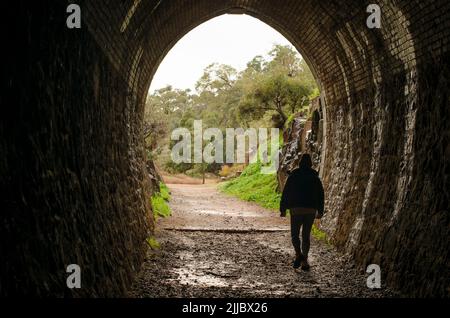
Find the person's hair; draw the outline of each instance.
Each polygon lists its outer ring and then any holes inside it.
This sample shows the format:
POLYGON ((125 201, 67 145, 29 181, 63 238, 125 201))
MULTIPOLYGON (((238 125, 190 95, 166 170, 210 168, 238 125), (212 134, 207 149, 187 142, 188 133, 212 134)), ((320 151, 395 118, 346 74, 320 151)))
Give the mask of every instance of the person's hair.
POLYGON ((310 154, 304 153, 306 154, 303 154, 299 163, 299 169, 310 168, 312 168, 312 160, 310 154))

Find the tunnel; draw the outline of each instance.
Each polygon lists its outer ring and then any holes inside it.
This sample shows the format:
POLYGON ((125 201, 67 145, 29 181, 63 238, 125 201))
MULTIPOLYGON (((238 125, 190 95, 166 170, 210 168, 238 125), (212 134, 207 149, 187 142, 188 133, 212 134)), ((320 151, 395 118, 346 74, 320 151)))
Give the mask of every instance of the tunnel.
POLYGON ((145 169, 142 126, 145 100, 152 78, 165 55, 188 32, 205 21, 223 14, 246 14, 259 19, 284 35, 298 50, 309 64, 320 87, 323 108, 324 132, 320 168, 325 188, 327 214, 322 223, 337 249, 350 256, 363 268, 370 264, 380 264, 383 282, 407 295, 421 297, 450 295, 449 239, 450 229, 449 203, 450 153, 450 1, 378 0, 382 18, 380 28, 369 28, 367 7, 374 1, 252 0, 171 0, 75 1, 81 8, 81 28, 69 29, 66 25, 68 1, 47 0, 31 3, 19 0, 10 5, 2 12, 12 20, 2 21, 7 57, 3 72, 0 159, 2 213, 0 246, 2 250, 0 295, 25 294, 35 296, 82 297, 124 296, 145 257, 146 239, 153 231, 154 223, 148 198, 151 191, 145 169), (78 263, 83 269, 83 289, 66 288, 66 266, 78 263))

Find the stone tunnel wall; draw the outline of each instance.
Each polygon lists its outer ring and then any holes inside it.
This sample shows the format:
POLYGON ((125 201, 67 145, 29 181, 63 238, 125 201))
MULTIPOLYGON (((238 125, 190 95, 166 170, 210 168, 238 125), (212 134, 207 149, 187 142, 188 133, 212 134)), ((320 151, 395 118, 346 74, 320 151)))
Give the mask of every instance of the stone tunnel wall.
POLYGON ((378 1, 382 10, 382 29, 369 30, 366 26, 366 6, 373 1, 221 0, 123 0, 113 4, 107 0, 79 1, 83 9, 83 30, 71 32, 64 28, 65 9, 61 1, 48 1, 33 8, 20 1, 14 30, 21 35, 23 56, 14 56, 6 74, 11 78, 3 85, 13 97, 11 113, 2 117, 0 169, 7 213, 2 225, 2 249, 6 249, 9 261, 2 265, 2 294, 26 285, 30 294, 61 294, 61 281, 66 275, 59 267, 74 259, 88 267, 88 286, 81 293, 96 295, 115 295, 123 293, 141 259, 148 221, 139 134, 143 101, 153 75, 164 56, 179 39, 194 27, 211 18, 230 11, 250 14, 276 28, 296 46, 311 66, 322 91, 325 108, 325 130, 322 168, 326 190, 327 214, 323 222, 338 248, 354 256, 363 271, 368 263, 380 263, 384 283, 415 296, 449 295, 449 156, 450 2, 445 0, 427 1, 378 1))
POLYGON ((129 95, 128 84, 114 67, 87 30, 73 31, 65 27, 66 18, 64 1, 20 1, 8 8, 11 17, 15 18, 8 27, 8 43, 16 45, 6 66, 6 82, 2 82, 2 111, 0 131, 1 219, 0 237, 1 263, 0 296, 16 294, 75 297, 90 296, 111 296, 124 295, 132 280, 133 273, 138 270, 145 254, 145 242, 152 225, 143 161, 138 110, 127 99, 129 95), (77 263, 81 268, 82 289, 66 289, 66 266, 77 263))
POLYGON ((391 11, 386 11, 392 4, 384 5, 383 28, 372 36, 373 43, 364 59, 357 62, 363 69, 357 72, 346 70, 345 63, 355 64, 354 56, 364 41, 357 33, 350 39, 342 35, 341 44, 346 54, 337 58, 337 62, 343 59, 342 70, 346 79, 343 86, 337 88, 348 93, 341 97, 333 98, 333 93, 325 89, 327 109, 327 149, 324 173, 327 186, 327 207, 329 214, 325 220, 337 246, 349 252, 364 266, 373 263, 381 265, 384 281, 412 295, 449 295, 449 235, 450 226, 448 181, 449 165, 449 136, 450 76, 449 31, 450 3, 444 1, 400 2, 391 11), (363 79, 369 77, 371 84, 365 89, 357 89, 363 79))

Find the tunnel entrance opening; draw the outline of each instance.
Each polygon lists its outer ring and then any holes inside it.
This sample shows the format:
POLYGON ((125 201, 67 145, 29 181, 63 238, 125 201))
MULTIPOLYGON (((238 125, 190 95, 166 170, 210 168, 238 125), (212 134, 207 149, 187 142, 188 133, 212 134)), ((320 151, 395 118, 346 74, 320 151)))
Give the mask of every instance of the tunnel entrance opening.
MULTIPOLYGON (((224 167, 227 171, 233 163, 248 165, 250 161, 261 160, 257 150, 268 145, 257 135, 268 134, 260 129, 274 128, 288 130, 299 136, 296 140, 285 140, 299 144, 297 148, 291 150, 291 155, 283 157, 283 167, 296 165, 300 154, 309 150, 307 144, 308 129, 311 129, 313 100, 315 109, 323 114, 319 88, 313 74, 308 65, 291 43, 282 35, 259 20, 247 15, 223 15, 213 19, 190 32, 172 49, 158 69, 146 100, 145 131, 149 142, 147 148, 149 152, 163 152, 166 162, 174 160, 174 143, 170 137, 182 137, 183 141, 175 145, 176 150, 181 149, 188 157, 180 167, 178 150, 175 154, 178 160, 176 164, 168 165, 168 169, 185 171, 194 163, 200 163, 199 157, 206 157, 209 164, 214 164, 209 170, 224 167), (264 34, 280 39, 283 44, 272 44, 270 48, 267 41, 262 40, 259 51, 246 42, 252 42, 254 47, 258 47, 254 39, 264 34), (203 35, 209 26, 217 33, 216 38, 198 40, 195 34, 203 35), (204 54, 208 47, 216 47, 215 53, 224 58, 225 62, 218 61, 204 54), (235 25, 240 23, 243 29, 252 29, 254 34, 240 34, 235 25), (194 61, 180 65, 178 61, 185 61, 182 48, 194 61), (205 136, 198 133, 195 123, 199 127, 207 126, 205 136), (238 150, 246 154, 229 153, 236 143, 238 150), (198 63, 200 59, 203 70, 193 69, 193 64, 198 63), (185 74, 196 74, 198 77, 186 84, 189 77, 185 74), (239 58, 233 51, 238 49, 245 58, 239 58), (247 148, 241 146, 243 139, 247 138, 247 148), (233 58, 236 65, 226 65, 226 60, 233 62, 233 58), (185 85, 184 89, 174 88, 181 83, 185 85), (193 51, 190 47, 198 47, 198 51, 193 51), (216 49, 221 46, 224 53, 216 49), (187 135, 185 129, 192 130, 187 135), (180 132, 175 132, 175 128, 179 128, 180 132), (228 138, 232 129, 232 138, 228 138), (248 51, 254 52, 252 57, 248 51)), ((320 169, 321 148, 315 147, 315 168, 320 169)))

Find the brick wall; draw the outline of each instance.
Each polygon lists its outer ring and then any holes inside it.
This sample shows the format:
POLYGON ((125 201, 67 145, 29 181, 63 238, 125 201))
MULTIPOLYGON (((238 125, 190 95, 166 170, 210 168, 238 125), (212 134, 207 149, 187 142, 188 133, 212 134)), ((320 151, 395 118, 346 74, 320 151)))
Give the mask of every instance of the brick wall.
MULTIPOLYGON (((139 138, 144 99, 153 75, 164 56, 176 42, 190 30, 208 19, 237 8, 264 21, 285 35, 301 52, 313 70, 324 96, 325 112, 325 151, 322 155, 328 212, 324 222, 337 247, 353 255, 363 270, 367 263, 380 263, 385 281, 411 295, 448 295, 449 277, 448 259, 449 215, 449 158, 450 2, 443 0, 429 1, 379 1, 383 13, 381 30, 371 30, 366 27, 366 7, 371 1, 230 0, 226 1, 194 0, 126 0, 113 5, 105 0, 82 2, 84 27, 80 32, 61 29, 61 11, 65 11, 60 2, 47 0, 50 10, 23 7, 19 18, 37 20, 33 25, 17 24, 16 30, 24 35, 32 35, 32 43, 21 43, 28 52, 43 55, 38 61, 31 53, 20 59, 20 66, 8 73, 13 79, 8 86, 18 106, 2 126, 2 153, 7 154, 1 161, 2 185, 10 196, 6 228, 13 224, 29 231, 18 240, 26 249, 18 257, 11 249, 10 255, 24 272, 19 274, 7 264, 2 266, 2 273, 12 273, 29 284, 31 293, 61 293, 58 283, 62 276, 54 273, 75 254, 80 262, 92 264, 91 290, 94 295, 119 294, 124 290, 143 254, 141 249, 133 250, 132 245, 142 242, 147 224, 139 138), (30 263, 43 259, 50 251, 56 260, 32 275, 49 278, 49 288, 36 287, 37 279, 28 281, 30 263), (80 232, 84 233, 79 252, 72 251, 72 244, 80 232), (39 237, 43 227, 49 227, 50 237, 39 237), (20 129, 8 122, 10 118, 25 124, 20 129), (87 241, 93 246, 86 251, 80 249, 87 241), (94 251, 102 251, 100 261, 95 260, 94 251), (115 202, 108 201, 110 191, 114 194, 115 202), (58 215, 60 221, 53 221, 53 214, 58 215), (40 15, 26 10, 37 9, 40 15)), ((1 234, 14 241, 18 230, 9 230, 1 234)), ((14 289, 13 280, 7 280, 8 289, 14 289)))
POLYGON ((152 227, 151 213, 144 170, 138 112, 128 100, 128 84, 106 56, 87 30, 71 31, 65 28, 65 6, 59 1, 36 2, 33 6, 27 1, 10 7, 15 21, 10 27, 8 42, 18 50, 12 50, 5 72, 8 81, 3 82, 2 95, 9 109, 2 108, 0 135, 0 169, 1 181, 0 186, 2 213, 0 227, 1 272, 0 295, 17 294, 66 297, 99 296, 117 296, 125 293, 142 261, 146 250, 146 240, 152 227), (79 264, 82 271, 82 289, 69 290, 66 286, 66 267, 70 264, 79 264))

